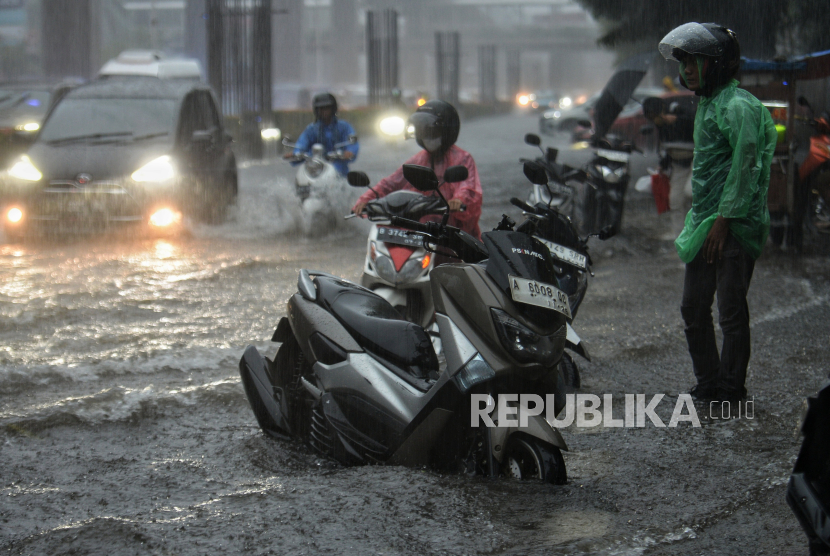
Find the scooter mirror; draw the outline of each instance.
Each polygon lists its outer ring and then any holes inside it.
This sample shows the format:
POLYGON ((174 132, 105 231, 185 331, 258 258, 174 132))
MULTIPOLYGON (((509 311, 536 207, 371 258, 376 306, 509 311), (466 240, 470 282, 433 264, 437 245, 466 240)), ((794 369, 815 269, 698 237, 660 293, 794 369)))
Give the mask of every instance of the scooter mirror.
POLYGON ((370 181, 368 176, 365 172, 359 171, 349 171, 347 175, 347 180, 350 185, 356 187, 366 187, 370 185, 370 181))
POLYGON ((618 231, 614 225, 608 225, 600 230, 597 236, 600 240, 606 240, 616 235, 618 231))
POLYGON ((525 175, 533 184, 542 185, 546 185, 548 181, 547 173, 543 167, 533 161, 526 161, 523 166, 523 171, 525 175))
POLYGON ((414 187, 418 190, 424 192, 437 190, 439 187, 439 182, 435 173, 431 168, 419 165, 409 164, 404 164, 402 167, 404 178, 414 187))
POLYGON ((455 183, 465 181, 468 177, 468 170, 465 166, 457 165, 458 166, 453 166, 447 169, 444 174, 444 182, 451 183, 455 183))
POLYGON ((527 134, 526 134, 524 139, 525 143, 531 145, 535 146, 539 146, 541 144, 541 140, 539 136, 535 134, 529 133, 527 134))

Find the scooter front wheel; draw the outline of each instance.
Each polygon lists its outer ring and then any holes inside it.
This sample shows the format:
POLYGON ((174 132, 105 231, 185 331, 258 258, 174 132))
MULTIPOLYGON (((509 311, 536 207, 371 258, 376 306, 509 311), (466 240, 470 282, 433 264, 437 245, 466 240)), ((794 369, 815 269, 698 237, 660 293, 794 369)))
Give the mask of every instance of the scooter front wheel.
POLYGON ((505 476, 512 479, 525 480, 540 480, 548 483, 560 485, 567 483, 567 475, 564 460, 559 449, 534 439, 515 435, 509 440, 502 464, 501 472, 505 476))

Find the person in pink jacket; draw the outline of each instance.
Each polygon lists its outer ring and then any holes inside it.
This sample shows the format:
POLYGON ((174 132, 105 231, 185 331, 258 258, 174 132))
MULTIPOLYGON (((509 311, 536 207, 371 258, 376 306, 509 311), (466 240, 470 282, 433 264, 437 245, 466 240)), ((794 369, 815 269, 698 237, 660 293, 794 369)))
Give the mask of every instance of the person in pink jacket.
MULTIPOLYGON (((440 191, 448 201, 450 210, 449 225, 462 229, 477 239, 482 239, 478 222, 481 214, 482 198, 482 190, 475 163, 471 155, 455 144, 460 128, 460 121, 456 109, 449 103, 438 100, 432 100, 419 107, 409 119, 408 127, 414 127, 416 141, 423 149, 407 160, 405 164, 414 164, 433 168, 440 182, 446 169, 452 166, 463 165, 468 169, 468 178, 462 182, 441 184, 440 191), (462 204, 466 207, 464 211, 460 211, 462 204)), ((403 178, 402 168, 398 168, 394 173, 378 182, 376 186, 359 197, 352 209, 353 214, 360 215, 368 202, 376 198, 375 191, 380 198, 396 190, 418 191, 403 178)), ((440 217, 429 216, 424 219, 440 220, 440 217)))

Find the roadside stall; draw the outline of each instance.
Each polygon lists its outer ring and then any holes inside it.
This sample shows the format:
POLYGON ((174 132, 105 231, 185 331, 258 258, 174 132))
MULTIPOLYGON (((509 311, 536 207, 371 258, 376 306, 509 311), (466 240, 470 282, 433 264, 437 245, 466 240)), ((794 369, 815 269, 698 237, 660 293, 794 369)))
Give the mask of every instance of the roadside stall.
MULTIPOLYGON (((739 77, 740 86, 755 95, 770 111, 779 133, 779 142, 772 165, 768 198, 771 221, 770 235, 775 245, 782 245, 786 238, 786 246, 798 252, 802 250, 806 215, 809 204, 809 187, 798 178, 799 153, 810 146, 796 141, 796 120, 805 121, 803 106, 798 102, 797 91, 799 82, 830 77, 830 51, 824 51, 783 61, 772 61, 743 59, 739 77)), ((823 107, 815 107, 819 112, 823 107)))

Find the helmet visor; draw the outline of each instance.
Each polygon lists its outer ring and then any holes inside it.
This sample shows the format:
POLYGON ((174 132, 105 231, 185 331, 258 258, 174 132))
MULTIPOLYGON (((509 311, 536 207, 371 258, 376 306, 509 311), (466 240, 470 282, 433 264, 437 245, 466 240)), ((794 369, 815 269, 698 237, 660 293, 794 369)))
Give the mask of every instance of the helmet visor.
POLYGON ((421 140, 428 139, 433 139, 441 137, 442 133, 442 128, 439 123, 439 118, 433 114, 425 112, 416 112, 409 117, 409 122, 415 129, 415 137, 421 140))
POLYGON ((694 55, 713 56, 720 56, 723 52, 723 47, 718 39, 704 26, 694 21, 680 26, 670 32, 662 39, 658 47, 661 54, 668 60, 680 61, 676 56, 675 49, 694 55))

